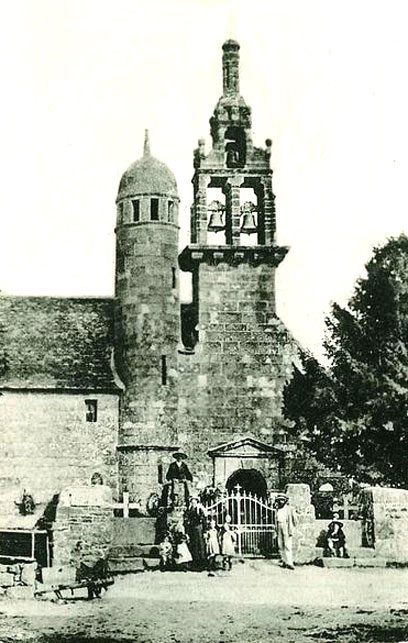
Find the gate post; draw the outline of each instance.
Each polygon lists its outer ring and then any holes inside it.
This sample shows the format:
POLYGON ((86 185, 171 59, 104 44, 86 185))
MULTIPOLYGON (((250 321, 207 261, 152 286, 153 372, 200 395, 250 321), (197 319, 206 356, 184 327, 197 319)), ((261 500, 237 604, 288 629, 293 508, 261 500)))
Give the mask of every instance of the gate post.
POLYGON ((241 535, 242 537, 241 530, 241 497, 240 490, 241 486, 238 484, 234 487, 236 490, 236 496, 235 496, 237 503, 237 533, 238 549, 238 553, 240 556, 242 552, 241 535))

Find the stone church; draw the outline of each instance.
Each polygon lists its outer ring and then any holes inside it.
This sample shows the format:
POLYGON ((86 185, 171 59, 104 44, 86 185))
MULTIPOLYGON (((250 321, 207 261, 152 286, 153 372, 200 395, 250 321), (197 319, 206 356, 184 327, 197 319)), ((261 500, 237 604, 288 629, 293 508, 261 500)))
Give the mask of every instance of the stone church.
POLYGON ((194 153, 193 195, 190 244, 179 253, 179 199, 175 177, 169 168, 151 154, 147 135, 142 156, 122 174, 117 197, 115 294, 109 298, 92 297, 78 298, 0 296, 0 418, 3 446, 0 456, 0 530, 17 519, 17 505, 25 489, 39 506, 46 506, 63 488, 88 484, 96 472, 112 490, 114 500, 120 502, 125 491, 143 515, 149 495, 161 490, 174 451, 185 451, 197 490, 208 485, 231 488, 235 484, 261 496, 284 485, 293 447, 286 440, 287 423, 283 415, 283 392, 297 360, 298 346, 275 312, 275 272, 289 249, 276 244, 275 198, 272 190, 271 141, 267 139, 263 148, 254 146, 251 131, 251 109, 239 92, 239 43, 229 40, 223 44, 222 65, 223 91, 210 119, 211 149, 207 150, 203 138, 194 153), (179 270, 192 273, 192 302, 181 306, 179 296, 179 270))

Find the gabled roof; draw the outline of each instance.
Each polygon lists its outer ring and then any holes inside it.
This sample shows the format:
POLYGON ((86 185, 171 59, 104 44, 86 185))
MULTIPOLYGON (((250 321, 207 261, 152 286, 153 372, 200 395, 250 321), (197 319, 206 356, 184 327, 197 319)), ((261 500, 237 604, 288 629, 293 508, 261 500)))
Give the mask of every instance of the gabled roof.
POLYGON ((117 390, 110 365, 113 343, 113 312, 114 300, 110 298, 75 298, 0 296, 0 388, 70 389, 117 390))
POLYGON ((286 450, 279 446, 274 446, 260 441, 250 436, 246 436, 236 440, 216 446, 208 450, 208 454, 212 457, 218 456, 231 457, 264 457, 270 454, 279 454, 286 450))

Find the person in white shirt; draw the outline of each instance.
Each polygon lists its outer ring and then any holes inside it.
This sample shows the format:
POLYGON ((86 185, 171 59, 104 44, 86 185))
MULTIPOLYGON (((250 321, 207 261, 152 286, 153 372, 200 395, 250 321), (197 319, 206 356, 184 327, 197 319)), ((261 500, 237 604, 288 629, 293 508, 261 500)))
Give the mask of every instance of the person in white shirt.
POLYGON ((296 518, 294 513, 289 505, 289 497, 285 494, 278 494, 275 500, 274 504, 276 520, 279 553, 282 567, 292 570, 294 570, 292 547, 292 537, 294 528, 296 525, 296 518))

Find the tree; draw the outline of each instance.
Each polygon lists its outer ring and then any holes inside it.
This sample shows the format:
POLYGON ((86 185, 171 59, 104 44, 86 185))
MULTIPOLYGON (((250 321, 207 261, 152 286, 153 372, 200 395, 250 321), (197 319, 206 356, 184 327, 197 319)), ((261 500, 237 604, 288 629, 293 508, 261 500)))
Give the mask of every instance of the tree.
POLYGON ((302 383, 295 377, 287 389, 285 397, 288 417, 295 421, 297 436, 303 436, 310 451, 328 466, 340 468, 342 472, 368 482, 404 486, 408 485, 408 352, 408 237, 403 235, 391 239, 384 245, 375 249, 371 259, 366 266, 367 275, 358 281, 353 296, 345 309, 334 303, 329 317, 326 321, 327 329, 325 348, 330 366, 326 371, 310 356, 303 357, 304 369, 302 383))

